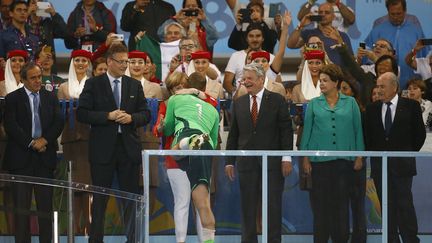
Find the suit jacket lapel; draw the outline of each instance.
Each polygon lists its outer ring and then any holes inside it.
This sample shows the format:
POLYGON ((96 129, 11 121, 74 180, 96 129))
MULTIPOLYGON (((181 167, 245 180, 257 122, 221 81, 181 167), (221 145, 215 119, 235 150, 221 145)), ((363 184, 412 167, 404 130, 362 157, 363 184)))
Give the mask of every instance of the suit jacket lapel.
POLYGON ((269 98, 270 94, 268 90, 266 89, 264 89, 264 91, 261 102, 260 107, 258 113, 257 121, 256 126, 259 124, 261 119, 265 119, 262 114, 268 114, 269 104, 269 98))
POLYGON ((396 124, 397 127, 397 123, 399 123, 401 119, 401 116, 403 116, 404 110, 404 106, 405 104, 402 98, 403 97, 399 97, 398 102, 396 109, 395 116, 393 120, 392 127, 391 126, 390 135, 396 124))
POLYGON ((383 104, 384 103, 380 102, 375 106, 376 119, 377 118, 379 124, 380 124, 381 130, 383 133, 385 137, 385 131, 384 122, 382 118, 382 108, 383 104))
POLYGON ((22 87, 20 93, 21 91, 22 100, 25 102, 23 102, 26 109, 26 114, 25 114, 27 117, 26 121, 27 120, 31 121, 32 119, 32 114, 30 105, 29 101, 30 102, 29 98, 24 88, 25 87, 22 87))
POLYGON ((121 102, 120 106, 122 110, 126 110, 125 109, 127 106, 126 102, 129 100, 129 97, 126 96, 129 94, 130 82, 128 82, 127 77, 124 75, 123 74, 121 85, 121 102))

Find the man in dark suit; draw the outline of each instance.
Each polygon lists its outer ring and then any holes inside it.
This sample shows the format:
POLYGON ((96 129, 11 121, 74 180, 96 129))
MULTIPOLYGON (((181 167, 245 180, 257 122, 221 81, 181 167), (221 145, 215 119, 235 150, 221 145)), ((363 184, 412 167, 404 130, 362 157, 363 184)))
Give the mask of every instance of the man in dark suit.
MULTIPOLYGON (((398 96, 397 92, 399 86, 397 77, 394 73, 386 72, 377 79, 377 85, 382 101, 376 102, 369 105, 366 110, 365 121, 365 137, 366 149, 372 151, 419 151, 424 143, 425 137, 425 127, 422 118, 422 112, 418 102, 398 96)), ((400 243, 398 229, 403 241, 411 243, 420 242, 417 236, 418 228, 416 214, 413 202, 413 198, 411 190, 413 178, 416 174, 416 165, 415 158, 395 158, 389 158, 388 171, 388 208, 389 242, 394 243, 400 243)), ((381 158, 371 158, 371 176, 374 180, 378 195, 381 202, 381 177, 382 169, 381 158)))
MULTIPOLYGON (((122 44, 116 44, 109 48, 107 54, 107 73, 87 80, 79 99, 79 106, 77 110, 77 120, 91 125, 89 145, 89 159, 91 167, 91 174, 93 185, 111 188, 114 173, 117 173, 120 190, 135 193, 139 193, 139 175, 141 159, 141 144, 137 132, 137 128, 148 123, 150 118, 150 113, 144 95, 142 86, 140 82, 124 75, 128 65, 128 49, 122 44)), ((92 221, 89 242, 103 242, 104 219, 107 202, 107 196, 95 195, 92 206, 92 221)), ((135 207, 133 203, 126 203, 124 210, 124 221, 126 227, 128 242, 135 242, 135 207)))
MULTIPOLYGON (((8 94, 5 99, 5 115, 4 125, 8 138, 5 155, 5 169, 12 174, 48 178, 52 179, 57 159, 56 155, 57 143, 57 139, 60 135, 63 128, 63 122, 58 101, 56 97, 53 93, 41 89, 42 77, 41 69, 33 63, 28 63, 22 69, 20 74, 24 87, 8 94)), ((29 215, 32 197, 32 190, 34 190, 37 207, 40 214, 38 218, 40 238, 39 236, 39 242, 51 242, 52 238, 52 202, 53 192, 52 187, 20 183, 14 183, 12 188, 14 203, 16 208, 15 221, 15 242, 20 243, 31 242, 29 215)))
MULTIPOLYGON (((265 72, 260 64, 253 63, 245 66, 243 70, 242 84, 246 87, 248 94, 237 99, 233 105, 231 127, 227 142, 226 150, 292 150, 293 142, 292 127, 287 105, 283 96, 264 89, 265 72)), ((234 168, 236 161, 239 175, 242 212, 242 242, 258 242, 257 238, 256 223, 257 209, 260 199, 262 162, 260 157, 229 157, 226 162, 225 171, 230 180, 234 180, 234 168)), ((290 174, 292 168, 290 156, 283 157, 270 157, 268 161, 268 210, 269 220, 268 224, 269 234, 268 242, 281 242, 281 232, 282 216, 281 212, 282 196, 284 185, 284 177, 290 174)))

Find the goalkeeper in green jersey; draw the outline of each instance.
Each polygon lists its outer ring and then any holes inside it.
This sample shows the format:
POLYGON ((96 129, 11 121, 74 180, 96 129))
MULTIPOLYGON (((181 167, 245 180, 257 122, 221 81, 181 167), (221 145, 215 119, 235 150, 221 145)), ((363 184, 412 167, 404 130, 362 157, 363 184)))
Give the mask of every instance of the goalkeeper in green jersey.
MULTIPOLYGON (((168 136, 174 134, 173 149, 184 149, 212 150, 216 148, 218 142, 219 120, 219 114, 213 106, 194 95, 186 94, 188 95, 174 95, 169 99, 163 129, 165 135, 168 136)), ((190 182, 192 191, 192 198, 194 205, 198 210, 203 228, 203 242, 210 243, 214 242, 215 226, 215 219, 211 210, 209 193, 211 174, 211 168, 212 158, 208 156, 187 156, 177 161, 180 168, 186 172, 190 182)), ((195 88, 201 91, 205 91, 206 79, 202 74, 197 73, 193 73, 189 76, 187 84, 188 88, 195 88)))

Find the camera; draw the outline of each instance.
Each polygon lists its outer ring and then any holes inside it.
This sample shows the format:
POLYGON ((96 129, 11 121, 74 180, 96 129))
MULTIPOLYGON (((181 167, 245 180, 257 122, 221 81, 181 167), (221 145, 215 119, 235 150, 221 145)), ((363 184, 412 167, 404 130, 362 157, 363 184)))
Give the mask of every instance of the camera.
POLYGON ((176 57, 176 59, 180 62, 186 62, 184 61, 189 62, 191 59, 191 55, 181 56, 183 55, 178 54, 176 57))
POLYGON ((185 16, 190 17, 197 17, 199 12, 197 9, 185 9, 187 10, 183 10, 185 16))
POLYGON ((432 39, 421 39, 422 44, 425 45, 432 45, 432 39))
POLYGON ((124 40, 124 35, 122 34, 113 34, 113 38, 114 36, 117 40, 122 41, 124 40))
POLYGON ((240 9, 239 12, 242 16, 242 18, 241 22, 244 23, 248 23, 252 22, 251 19, 251 13, 249 9, 243 8, 244 9, 240 9))
POLYGON ((322 21, 322 16, 320 15, 310 15, 309 17, 310 21, 318 22, 322 21))

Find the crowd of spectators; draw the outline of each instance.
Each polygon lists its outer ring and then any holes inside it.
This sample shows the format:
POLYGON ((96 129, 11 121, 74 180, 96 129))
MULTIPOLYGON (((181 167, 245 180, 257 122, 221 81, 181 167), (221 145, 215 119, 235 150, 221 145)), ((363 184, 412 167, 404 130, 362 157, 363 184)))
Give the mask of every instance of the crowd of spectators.
MULTIPOLYGON (((79 99, 90 77, 101 77, 118 65, 117 71, 139 81, 146 98, 162 101, 155 129, 138 130, 142 149, 158 149, 163 135, 163 124, 169 97, 176 94, 198 96, 197 104, 215 105, 215 100, 232 99, 235 110, 231 121, 225 123, 234 127, 229 134, 229 149, 266 149, 262 141, 258 141, 256 133, 271 127, 273 132, 284 131, 279 136, 292 137, 291 131, 277 123, 260 121, 260 109, 269 99, 285 104, 277 107, 282 122, 291 122, 280 109, 289 103, 308 103, 304 117, 292 119, 298 135, 297 147, 303 150, 390 150, 417 151, 421 149, 425 130, 432 126, 432 62, 431 39, 426 39, 420 22, 415 15, 408 14, 407 0, 386 0, 382 7, 387 9, 387 14, 375 20, 369 34, 355 51, 351 45, 348 28, 356 22, 356 12, 340 0, 326 0, 319 4, 311 0, 302 5, 297 15, 299 23, 289 34, 288 29, 292 22, 290 11, 269 17, 269 10, 262 0, 251 0, 245 5, 236 0, 225 0, 232 12, 235 24, 227 43, 233 51, 222 73, 213 62, 214 47, 219 38, 219 33, 206 11, 201 0, 183 0, 181 8, 177 10, 170 3, 160 0, 136 0, 126 3, 120 16, 116 16, 99 0, 80 0, 65 21, 52 4, 40 5, 38 0, 0 0, 0 95, 6 97, 28 84, 28 77, 21 72, 26 63, 36 63, 40 68, 29 66, 24 72, 41 71, 41 87, 61 99, 79 99), (282 79, 281 71, 286 47, 299 50, 302 58, 298 70, 290 70, 296 74, 297 82, 290 88, 282 79), (63 39, 67 49, 71 50, 69 71, 65 80, 57 74, 55 39, 63 39), (395 134, 407 120, 399 114, 399 107, 407 107, 412 117, 421 118, 421 123, 412 120, 409 126, 417 136, 412 144, 402 139, 400 134, 395 134), (189 74, 204 78, 207 87, 186 89, 189 74), (127 58, 122 48, 116 49, 123 55, 113 55, 109 50, 118 45, 128 46, 127 58), (131 33, 127 43, 118 31, 117 20, 123 31, 131 33), (252 123, 245 121, 243 109, 251 111, 252 123), (126 60, 116 60, 116 56, 124 56, 126 60), (374 140, 375 134, 383 139, 374 140)), ((365 157, 303 157, 300 170, 311 178, 313 187, 310 191, 312 212, 314 217, 314 242, 326 242, 330 237, 335 242, 347 242, 349 233, 349 202, 353 213, 353 239, 357 242, 366 242, 366 227, 364 207, 366 168, 365 157), (328 224, 335 220, 339 224, 328 224)), ((412 178, 416 173, 414 160, 394 159, 410 170, 390 169, 389 182, 390 237, 395 241, 398 231, 407 242, 418 242, 416 220, 411 192, 412 178), (396 218, 395 210, 406 210, 405 223, 396 218), (404 205, 398 205, 399 190, 403 191, 404 205)), ((89 125, 70 118, 65 124, 61 142, 65 158, 77 162, 75 181, 92 184, 88 157, 89 125)), ((240 171, 241 196, 255 201, 242 202, 244 213, 255 212, 244 218, 243 240, 254 242, 257 233, 255 228, 256 210, 258 198, 242 190, 250 190, 242 177, 252 172, 240 171)), ((90 225, 89 204, 90 194, 79 194, 75 203, 78 209, 75 217, 75 232, 86 233, 90 225)), ((198 207, 197 223, 200 236, 211 241, 214 237, 214 222, 198 214, 211 215, 205 207, 198 207)), ((279 165, 277 187, 291 171, 291 157, 271 162, 279 165)), ((171 157, 166 163, 171 184, 182 183, 188 178, 173 172, 180 168, 171 157)), ((155 189, 158 185, 157 161, 151 161, 151 213, 155 206, 155 189)), ((178 195, 185 191, 193 194, 194 188, 173 188, 176 203, 189 205, 189 201, 178 195)), ((185 238, 184 222, 188 217, 176 215, 176 223, 183 226, 176 231, 178 241, 183 242, 185 238)), ((376 186, 380 186, 380 161, 374 159, 371 163, 376 186)), ((235 158, 229 158, 225 170, 228 177, 233 181, 235 158)), ((12 128, 1 134, 0 155, 2 159, 9 134, 12 128)), ((273 197, 271 217, 280 216, 278 200, 282 197, 273 197)), ((273 240, 280 241, 280 227, 273 226, 270 233, 273 240)), ((292 145, 282 142, 268 149, 292 149, 292 145)), ((35 145, 38 153, 45 153, 44 149, 35 145)), ((213 149, 219 146, 218 141, 213 141, 213 149)), ((271 225, 280 223, 272 218, 271 225)), ((26 149, 34 149, 33 142, 26 149)))

